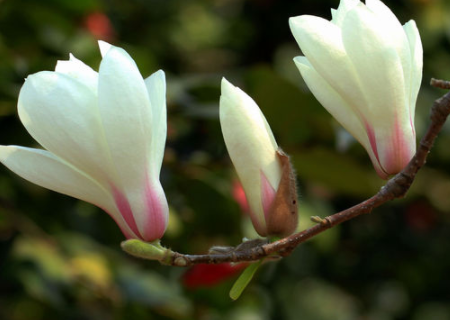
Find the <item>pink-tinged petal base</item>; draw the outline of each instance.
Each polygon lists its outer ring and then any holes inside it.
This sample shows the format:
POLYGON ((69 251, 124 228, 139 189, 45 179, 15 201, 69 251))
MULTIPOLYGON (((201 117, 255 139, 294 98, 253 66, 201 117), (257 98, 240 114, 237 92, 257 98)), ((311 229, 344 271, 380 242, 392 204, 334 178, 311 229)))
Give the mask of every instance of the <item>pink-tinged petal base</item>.
POLYGON ((128 238, 138 238, 142 240, 150 242, 159 239, 163 236, 167 226, 168 220, 168 205, 161 187, 156 186, 151 184, 149 179, 146 179, 144 190, 142 195, 143 207, 143 212, 133 212, 130 204, 125 194, 116 187, 111 185, 112 192, 116 205, 127 225, 134 234, 131 234, 122 227, 120 223, 118 224, 124 234, 128 238), (145 219, 141 219, 144 221, 142 228, 138 228, 135 217, 136 214, 143 215, 145 219))
POLYGON ((146 179, 146 182, 144 198, 146 203, 145 207, 147 211, 145 212, 146 218, 144 228, 144 239, 147 241, 153 241, 159 239, 163 236, 168 224, 168 205, 165 197, 161 187, 160 188, 161 194, 157 190, 158 186, 152 185, 149 179, 146 179))
POLYGON ((123 221, 120 221, 112 214, 107 210, 101 207, 99 208, 101 209, 107 213, 115 222, 119 227, 124 236, 128 239, 134 239, 139 238, 138 236, 129 230, 128 230, 127 226, 123 225, 127 222, 123 221))
POLYGON ((411 134, 408 134, 397 120, 391 136, 388 140, 388 143, 381 144, 381 148, 377 142, 373 127, 366 122, 365 125, 371 148, 375 158, 372 158, 373 165, 378 175, 383 179, 388 179, 389 176, 399 173, 409 163, 415 152, 415 132, 414 127, 412 124, 412 120, 410 120, 410 126, 411 134))
MULTIPOLYGON (((112 184, 111 188, 114 199, 116 203, 116 205, 129 228, 140 238, 143 239, 137 227, 135 219, 130 205, 128 200, 124 194, 114 186, 112 184)), ((130 236, 124 233, 124 234, 128 239, 129 237, 130 236)))
POLYGON ((373 158, 371 159, 374 167, 377 173, 382 179, 386 179, 388 178, 388 174, 384 171, 382 165, 381 167, 380 159, 378 153, 378 149, 375 134, 373 127, 369 125, 367 121, 366 120, 364 124, 366 129, 372 151, 374 155, 375 159, 373 158))
POLYGON ((261 191, 260 189, 261 195, 261 203, 263 212, 259 212, 257 215, 251 208, 250 210, 250 214, 252 221, 254 227, 258 234, 262 236, 268 236, 266 222, 272 206, 276 195, 276 191, 274 189, 270 184, 263 172, 261 170, 261 191))
POLYGON ((407 128, 412 130, 411 135, 404 132, 405 129, 401 127, 397 120, 394 128, 392 137, 390 140, 392 142, 386 150, 384 151, 382 163, 384 170, 390 175, 396 174, 402 170, 409 162, 413 156, 415 152, 415 134, 414 127, 407 128))
POLYGON ((276 195, 276 191, 275 190, 271 185, 262 171, 260 172, 261 176, 261 197, 264 214, 265 221, 268 221, 268 215, 270 214, 273 203, 276 195))

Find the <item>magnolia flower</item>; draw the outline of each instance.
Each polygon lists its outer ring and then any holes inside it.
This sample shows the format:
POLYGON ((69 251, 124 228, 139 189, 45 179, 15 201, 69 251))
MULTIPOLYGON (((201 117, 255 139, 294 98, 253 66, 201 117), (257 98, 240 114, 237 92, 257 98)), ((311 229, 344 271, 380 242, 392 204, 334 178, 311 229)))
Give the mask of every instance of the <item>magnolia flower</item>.
POLYGON ((261 236, 272 235, 287 235, 295 231, 297 224, 297 197, 295 185, 295 181, 292 177, 292 171, 288 157, 280 151, 269 126, 264 116, 254 101, 244 92, 223 78, 221 88, 222 92, 220 100, 220 119, 223 136, 230 156, 245 192, 250 208, 250 216, 255 229, 261 236))
POLYGON ((339 8, 332 11, 332 20, 328 21, 319 17, 304 15, 289 19, 291 30, 305 56, 297 56, 294 60, 309 88, 322 105, 365 147, 379 176, 385 178, 402 170, 414 154, 416 148, 414 122, 415 105, 422 78, 422 48, 420 36, 415 22, 411 20, 402 27, 393 13, 380 0, 366 0, 366 5, 357 0, 341 0, 339 8))
POLYGON ((46 150, 12 146, 0 146, 0 161, 14 172, 35 184, 94 204, 106 211, 117 223, 126 237, 152 241, 162 237, 168 223, 168 205, 159 178, 166 137, 166 125, 165 76, 163 71, 159 71, 144 80, 132 58, 122 49, 99 41, 103 59, 98 73, 73 56, 67 61, 59 61, 54 72, 44 71, 29 76, 21 89, 18 104, 18 113, 23 124, 28 131, 46 150))

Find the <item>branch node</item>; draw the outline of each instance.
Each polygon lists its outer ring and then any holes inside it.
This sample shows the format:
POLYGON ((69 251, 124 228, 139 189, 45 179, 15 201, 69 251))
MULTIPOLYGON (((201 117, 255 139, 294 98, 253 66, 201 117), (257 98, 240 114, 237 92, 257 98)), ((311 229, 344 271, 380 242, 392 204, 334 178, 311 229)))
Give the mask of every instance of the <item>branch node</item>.
POLYGON ((324 226, 327 226, 331 227, 332 226, 331 219, 330 221, 329 217, 322 218, 318 216, 311 216, 310 218, 312 222, 314 222, 320 224, 324 226))
MULTIPOLYGON (((440 128, 446 120, 450 112, 450 93, 448 93, 443 96, 435 101, 433 104, 430 117, 433 123, 438 123, 442 125, 438 126, 438 128, 440 128)), ((436 132, 436 137, 438 132, 436 132)))
POLYGON ((312 222, 317 223, 322 223, 323 219, 321 217, 317 216, 311 216, 310 219, 312 222))
POLYGON ((185 257, 181 256, 179 256, 174 259, 173 264, 175 266, 182 267, 186 267, 188 265, 188 261, 185 257))
MULTIPOLYGON (((422 141, 424 140, 420 141, 420 146, 424 148, 429 153, 433 145, 433 142, 426 140, 428 141, 422 141)), ((414 160, 416 161, 415 164, 416 165, 418 164, 418 160, 414 160)))
POLYGON ((446 81, 433 78, 431 78, 430 84, 435 87, 437 88, 446 89, 450 89, 450 81, 446 81))

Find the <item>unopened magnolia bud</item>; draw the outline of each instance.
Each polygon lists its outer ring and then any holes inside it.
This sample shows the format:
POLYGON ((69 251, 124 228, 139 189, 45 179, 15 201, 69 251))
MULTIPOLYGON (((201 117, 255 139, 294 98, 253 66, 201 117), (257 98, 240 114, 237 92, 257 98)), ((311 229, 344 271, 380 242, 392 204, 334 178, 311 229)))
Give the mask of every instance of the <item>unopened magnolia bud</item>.
POLYGON ((222 79, 222 93, 220 101, 220 120, 225 143, 246 195, 250 208, 249 212, 255 230, 262 236, 274 235, 285 236, 295 231, 297 224, 297 197, 295 185, 295 180, 288 157, 280 151, 269 126, 264 116, 252 98, 238 88, 234 86, 225 79, 222 79))

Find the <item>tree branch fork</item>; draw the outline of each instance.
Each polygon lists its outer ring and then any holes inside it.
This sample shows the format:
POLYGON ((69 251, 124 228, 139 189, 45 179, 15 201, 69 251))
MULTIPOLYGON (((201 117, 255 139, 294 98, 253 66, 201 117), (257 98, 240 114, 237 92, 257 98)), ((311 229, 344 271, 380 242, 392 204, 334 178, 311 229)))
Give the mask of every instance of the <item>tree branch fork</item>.
MULTIPOLYGON (((146 243, 139 240, 133 239, 122 242, 122 248, 131 255, 146 259, 158 260, 163 264, 174 266, 183 267, 199 264, 207 264, 253 262, 266 258, 273 257, 288 256, 300 244, 329 229, 346 221, 367 213, 389 201, 405 196, 414 180, 417 173, 425 164, 429 153, 450 112, 450 91, 434 102, 430 114, 430 123, 417 148, 416 154, 402 171, 389 180, 374 196, 350 208, 324 218, 312 217, 310 219, 318 224, 279 240, 269 243, 262 240, 256 240, 245 242, 235 248, 231 247, 226 251, 212 250, 207 254, 193 255, 179 253, 163 247, 158 243, 146 243)), ((437 88, 450 90, 450 81, 431 79, 431 85, 437 88)))

